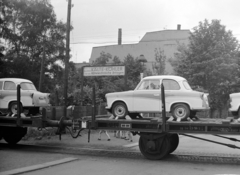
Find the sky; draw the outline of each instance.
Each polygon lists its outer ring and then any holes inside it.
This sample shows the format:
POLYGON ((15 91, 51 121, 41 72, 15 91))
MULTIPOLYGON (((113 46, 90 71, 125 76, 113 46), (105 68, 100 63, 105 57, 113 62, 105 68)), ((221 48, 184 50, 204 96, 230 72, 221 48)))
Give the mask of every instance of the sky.
MULTIPOLYGON (((165 30, 172 30, 177 29, 177 25, 180 24, 182 29, 187 29, 191 30, 206 19, 210 22, 213 19, 221 20, 221 24, 225 26, 227 30, 231 30, 234 36, 240 41, 240 9, 240 0, 72 0, 71 19, 71 25, 74 27, 70 34, 70 47, 72 56, 70 60, 76 63, 89 62, 93 46, 94 47, 112 45, 117 45, 118 35, 118 29, 122 28, 122 44, 138 43, 144 35, 145 33, 149 32, 165 30)), ((68 0, 50 0, 50 2, 53 6, 58 21, 67 22, 67 16, 68 0)))

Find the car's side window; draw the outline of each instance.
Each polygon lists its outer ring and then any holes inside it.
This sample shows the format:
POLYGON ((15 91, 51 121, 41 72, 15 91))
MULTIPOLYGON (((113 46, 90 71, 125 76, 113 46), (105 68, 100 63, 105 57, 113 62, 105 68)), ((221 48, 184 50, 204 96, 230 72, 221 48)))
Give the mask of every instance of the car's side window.
POLYGON ((0 81, 0 90, 2 90, 3 85, 3 81, 0 81))
POLYGON ((142 82, 137 90, 144 90, 149 89, 149 80, 146 80, 142 82))
POLYGON ((149 84, 151 85, 149 86, 151 90, 155 90, 160 89, 160 81, 158 80, 150 80, 149 84))
POLYGON ((164 79, 163 81, 164 89, 167 90, 180 90, 180 87, 177 81, 168 79, 164 79))
POLYGON ((6 81, 4 84, 4 90, 16 90, 17 89, 15 83, 10 81, 6 81))
POLYGON ((158 80, 146 80, 142 82, 138 89, 139 90, 155 90, 160 89, 160 81, 158 80))

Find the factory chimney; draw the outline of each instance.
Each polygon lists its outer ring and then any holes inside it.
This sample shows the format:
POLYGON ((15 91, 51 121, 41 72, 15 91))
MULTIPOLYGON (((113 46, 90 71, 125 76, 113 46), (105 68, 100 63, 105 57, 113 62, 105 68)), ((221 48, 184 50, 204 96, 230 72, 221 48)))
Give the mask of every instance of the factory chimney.
POLYGON ((122 29, 120 27, 118 30, 118 45, 121 45, 122 43, 122 29))
POLYGON ((177 26, 177 30, 181 30, 181 25, 179 23, 177 26))

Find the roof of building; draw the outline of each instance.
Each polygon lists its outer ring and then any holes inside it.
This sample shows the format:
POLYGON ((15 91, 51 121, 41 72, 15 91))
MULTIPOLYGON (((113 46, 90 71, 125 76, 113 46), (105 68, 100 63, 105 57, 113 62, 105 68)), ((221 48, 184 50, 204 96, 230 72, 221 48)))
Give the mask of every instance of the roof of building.
POLYGON ((188 39, 190 32, 190 30, 162 30, 164 31, 147 32, 140 41, 141 42, 155 42, 164 41, 175 40, 179 40, 188 39))

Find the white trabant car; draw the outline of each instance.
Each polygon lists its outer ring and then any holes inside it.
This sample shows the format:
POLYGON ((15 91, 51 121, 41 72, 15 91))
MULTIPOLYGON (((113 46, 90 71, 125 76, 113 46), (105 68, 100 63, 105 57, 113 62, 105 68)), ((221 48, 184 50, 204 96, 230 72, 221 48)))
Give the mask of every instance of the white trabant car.
POLYGON ((234 116, 238 116, 240 119, 240 93, 233 93, 231 94, 230 95, 230 101, 229 106, 230 104, 229 110, 232 114, 234 116))
POLYGON ((161 92, 161 84, 165 85, 164 86, 165 92, 166 112, 170 112, 175 119, 187 119, 188 117, 196 115, 196 112, 200 111, 209 110, 208 98, 208 94, 192 90, 185 78, 179 76, 167 75, 161 75, 157 76, 151 76, 143 78, 134 90, 122 92, 109 93, 105 95, 107 102, 106 109, 110 112, 115 116, 121 117, 125 117, 126 115, 135 116, 130 114, 147 113, 161 113, 162 109, 161 92))
POLYGON ((41 107, 50 106, 49 101, 50 103, 49 97, 51 96, 47 93, 42 93, 36 90, 35 86, 34 85, 31 81, 25 79, 15 78, 1 78, 0 81, 0 110, 4 110, 8 109, 11 114, 16 114, 17 112, 17 85, 20 85, 20 99, 21 105, 20 107, 21 111, 26 110, 30 113, 29 114, 33 114, 39 113, 39 107, 41 107))

